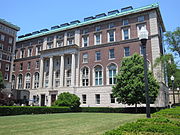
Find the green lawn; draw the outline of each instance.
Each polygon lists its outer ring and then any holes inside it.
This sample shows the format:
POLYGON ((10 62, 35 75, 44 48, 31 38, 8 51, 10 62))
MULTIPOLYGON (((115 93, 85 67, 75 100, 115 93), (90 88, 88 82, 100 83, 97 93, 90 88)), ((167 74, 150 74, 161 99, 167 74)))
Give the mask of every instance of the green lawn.
POLYGON ((141 114, 132 114, 112 113, 61 113, 57 114, 49 114, 29 115, 7 116, 0 117, 0 135, 93 135, 102 134, 107 131, 118 127, 122 124, 133 121, 139 118, 145 117, 145 115, 141 114))

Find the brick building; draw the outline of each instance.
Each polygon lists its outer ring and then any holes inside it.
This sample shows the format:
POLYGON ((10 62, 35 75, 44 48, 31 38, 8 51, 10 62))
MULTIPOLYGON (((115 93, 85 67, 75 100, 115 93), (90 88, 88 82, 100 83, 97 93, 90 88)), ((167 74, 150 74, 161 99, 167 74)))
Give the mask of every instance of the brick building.
POLYGON ((0 19, 0 71, 2 72, 4 79, 5 87, 6 87, 5 91, 8 93, 11 93, 11 84, 12 70, 13 60, 15 45, 16 41, 16 37, 17 31, 21 30, 20 29, 19 27, 8 22, 2 19, 0 19))
POLYGON ((104 13, 85 18, 82 23, 78 20, 51 27, 51 30, 45 29, 19 36, 16 46, 15 54, 15 58, 12 79, 14 89, 21 90, 29 90, 30 94, 29 97, 30 105, 32 102, 41 106, 45 105, 50 106, 55 100, 60 93, 65 92, 73 93, 79 96, 81 100, 81 106, 85 106, 118 107, 127 106, 122 104, 118 104, 112 96, 112 87, 115 83, 115 78, 114 78, 120 67, 120 63, 123 57, 127 57, 136 52, 142 54, 140 42, 138 38, 138 34, 141 28, 144 27, 149 31, 149 38, 147 42, 147 55, 150 71, 151 69, 161 86, 159 94, 155 106, 166 106, 168 102, 167 88, 165 84, 163 71, 162 71, 160 66, 156 68, 152 66, 156 58, 163 54, 162 34, 165 30, 165 28, 161 16, 158 4, 153 4, 144 7, 133 9, 132 7, 122 8, 121 11, 117 10, 110 11, 106 14, 104 13))

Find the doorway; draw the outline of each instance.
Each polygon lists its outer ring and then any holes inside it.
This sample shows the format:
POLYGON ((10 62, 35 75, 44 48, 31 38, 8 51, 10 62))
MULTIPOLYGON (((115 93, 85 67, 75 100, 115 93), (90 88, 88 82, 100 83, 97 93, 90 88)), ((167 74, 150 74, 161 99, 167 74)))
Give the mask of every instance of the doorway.
POLYGON ((41 106, 45 106, 45 94, 44 94, 42 95, 41 96, 41 106))

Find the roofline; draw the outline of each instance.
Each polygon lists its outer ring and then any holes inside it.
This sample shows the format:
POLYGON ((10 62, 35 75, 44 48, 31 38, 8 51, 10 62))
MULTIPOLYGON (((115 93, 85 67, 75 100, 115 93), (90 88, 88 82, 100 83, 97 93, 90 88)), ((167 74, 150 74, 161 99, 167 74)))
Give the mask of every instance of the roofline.
POLYGON ((26 41, 24 40, 31 39, 39 37, 46 35, 52 34, 58 32, 71 29, 74 28, 75 28, 83 26, 90 24, 91 24, 107 20, 116 18, 127 15, 136 13, 149 10, 154 9, 158 9, 157 11, 159 12, 161 23, 162 21, 163 26, 163 30, 165 30, 164 24, 163 23, 162 18, 160 14, 159 5, 158 3, 153 3, 155 4, 152 4, 138 8, 124 12, 122 12, 111 15, 100 18, 95 19, 84 22, 79 23, 77 24, 71 25, 64 27, 59 28, 54 30, 52 30, 45 32, 34 35, 29 36, 18 39, 17 38, 17 42, 26 41))
POLYGON ((6 20, 0 18, 0 23, 1 23, 11 28, 17 30, 15 31, 19 31, 20 30, 20 26, 19 28, 18 26, 6 21, 6 20))

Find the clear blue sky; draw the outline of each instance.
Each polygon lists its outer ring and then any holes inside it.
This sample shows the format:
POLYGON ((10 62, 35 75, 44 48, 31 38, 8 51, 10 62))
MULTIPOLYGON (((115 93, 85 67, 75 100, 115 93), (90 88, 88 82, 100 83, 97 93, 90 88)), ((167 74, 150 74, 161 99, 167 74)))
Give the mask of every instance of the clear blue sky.
POLYGON ((116 9, 120 9, 127 6, 132 6, 135 8, 139 7, 158 2, 160 4, 160 8, 166 29, 167 30, 174 30, 178 26, 180 26, 180 0, 87 0, 33 0, 0 0, 0 18, 4 19, 14 24, 18 25, 21 29, 18 35, 24 34, 45 28, 50 28, 51 26, 58 25, 63 23, 72 21, 77 19, 82 21, 84 17, 93 16, 97 14, 110 11, 116 9))

